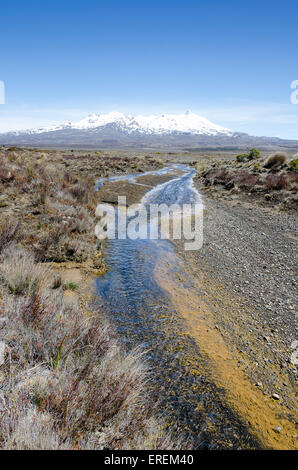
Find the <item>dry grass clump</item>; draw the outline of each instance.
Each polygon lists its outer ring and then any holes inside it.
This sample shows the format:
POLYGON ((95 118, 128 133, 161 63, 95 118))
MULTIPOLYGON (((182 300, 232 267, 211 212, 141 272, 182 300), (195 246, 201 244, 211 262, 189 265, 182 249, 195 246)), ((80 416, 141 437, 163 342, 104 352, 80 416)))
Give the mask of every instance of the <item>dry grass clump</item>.
POLYGON ((94 204, 95 196, 94 182, 92 181, 93 182, 86 180, 71 186, 70 185, 69 191, 72 196, 79 202, 90 205, 94 204))
POLYGON ((10 293, 14 293, 16 295, 31 295, 35 294, 40 286, 45 282, 47 274, 47 268, 36 264, 33 255, 23 249, 18 249, 12 245, 7 248, 3 251, 1 256, 0 275, 2 283, 6 286, 10 293))
MULTIPOLYGON (((20 229, 24 235, 21 243, 34 252, 37 260, 61 262, 70 261, 79 262, 97 259, 98 250, 97 241, 94 231, 95 226, 94 215, 97 204, 95 185, 93 178, 105 176, 111 173, 122 173, 131 170, 136 165, 148 170, 148 162, 145 158, 113 156, 96 152, 92 155, 75 155, 74 151, 70 155, 65 155, 58 151, 42 151, 37 149, 11 148, 0 148, 0 226, 2 213, 6 219, 20 220, 20 229)), ((162 166, 154 159, 150 159, 150 165, 157 167, 162 166)), ((96 262, 96 268, 104 271, 104 262, 100 268, 96 262)), ((0 227, 0 243, 2 235, 0 227)), ((7 231, 5 237, 9 237, 7 231)))
POLYGON ((147 372, 144 356, 140 350, 127 354, 121 350, 114 331, 104 320, 90 311, 86 312, 78 305, 70 305, 63 300, 65 284, 45 266, 45 261, 83 261, 96 258, 96 269, 102 269, 102 260, 94 230, 94 215, 96 204, 94 183, 89 177, 93 168, 103 176, 110 171, 110 162, 114 170, 123 172, 130 162, 98 155, 94 164, 94 157, 62 156, 53 152, 13 148, 0 150, 0 419, 0 449, 175 449, 189 446, 173 439, 171 435, 157 419, 157 407, 150 396, 150 377, 147 372))
POLYGON ((55 165, 46 161, 46 154, 41 158, 34 157, 27 151, 8 150, 0 152, 0 191, 4 196, 3 207, 9 207, 6 211, 6 220, 21 220, 15 223, 0 222, 0 251, 19 235, 21 226, 23 234, 22 244, 34 252, 36 260, 61 262, 68 261, 82 262, 95 257, 97 250, 97 242, 94 232, 94 221, 93 216, 96 206, 96 192, 94 188, 94 182, 87 178, 74 176, 68 171, 58 171, 55 165), (25 217, 18 217, 21 212, 25 217))
POLYGON ((277 169, 284 165, 286 163, 287 159, 287 154, 283 152, 275 152, 274 154, 270 155, 267 159, 264 164, 264 167, 268 169, 277 169))
POLYGON ((249 189, 253 188, 258 184, 261 182, 260 178, 254 174, 247 172, 243 172, 236 174, 233 178, 235 184, 237 184, 240 188, 245 189, 249 189))
POLYGON ((264 183, 267 190, 281 190, 288 189, 290 185, 289 183, 289 179, 288 175, 282 174, 270 174, 266 176, 264 183))
POLYGON ((55 279, 51 272, 34 263, 33 257, 22 249, 10 247, 3 251, 1 259, 0 298, 0 329, 4 352, 0 358, 0 449, 135 449, 139 448, 156 449, 182 448, 183 444, 173 441, 171 435, 155 420, 156 409, 148 394, 148 377, 142 351, 126 354, 121 350, 114 332, 98 315, 84 314, 78 306, 69 306, 63 302, 63 290, 59 282, 53 290, 55 279))
POLYGON ((17 239, 20 234, 19 231, 20 227, 20 223, 17 221, 11 221, 6 219, 2 222, 0 222, 0 254, 6 246, 7 246, 12 242, 17 239))
POLYGON ((230 174, 228 170, 226 169, 213 169, 213 168, 205 172, 203 172, 204 182, 206 186, 210 186, 216 184, 226 184, 230 179, 230 174))
POLYGON ((216 185, 220 185, 229 190, 235 187, 245 191, 263 192, 273 190, 295 190, 297 183, 296 172, 280 173, 271 173, 264 175, 254 173, 247 171, 230 171, 225 168, 221 169, 212 169, 203 173, 202 176, 206 187, 216 185))

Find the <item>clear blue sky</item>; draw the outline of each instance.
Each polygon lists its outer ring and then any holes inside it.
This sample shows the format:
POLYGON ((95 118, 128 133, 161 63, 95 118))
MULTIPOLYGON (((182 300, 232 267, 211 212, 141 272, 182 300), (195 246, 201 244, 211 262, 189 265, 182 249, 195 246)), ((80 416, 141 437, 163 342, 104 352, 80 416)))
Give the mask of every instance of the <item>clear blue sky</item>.
POLYGON ((91 0, 11 1, 3 0, 0 6, 0 78, 6 85, 6 105, 0 105, 0 132, 12 128, 23 128, 69 120, 77 120, 92 112, 118 111, 141 114, 193 111, 227 127, 257 135, 273 135, 298 139, 298 106, 290 103, 290 83, 298 78, 298 0, 237 0, 158 0, 91 0))

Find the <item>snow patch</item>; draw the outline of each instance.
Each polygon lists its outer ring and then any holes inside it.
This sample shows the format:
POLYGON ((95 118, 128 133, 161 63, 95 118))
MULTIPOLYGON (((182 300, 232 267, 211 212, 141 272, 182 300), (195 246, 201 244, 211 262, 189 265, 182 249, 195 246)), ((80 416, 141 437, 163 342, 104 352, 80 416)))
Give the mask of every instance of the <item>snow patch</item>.
POLYGON ((62 130, 73 129, 81 130, 96 129, 111 124, 115 125, 123 132, 128 134, 137 133, 151 135, 156 135, 182 133, 197 135, 231 135, 234 133, 228 129, 210 122, 209 120, 194 113, 188 111, 184 114, 174 114, 152 115, 147 116, 139 115, 135 117, 131 115, 126 115, 119 112, 112 112, 105 114, 91 114, 79 121, 73 123, 67 122, 54 126, 16 132, 13 134, 37 134, 62 130))

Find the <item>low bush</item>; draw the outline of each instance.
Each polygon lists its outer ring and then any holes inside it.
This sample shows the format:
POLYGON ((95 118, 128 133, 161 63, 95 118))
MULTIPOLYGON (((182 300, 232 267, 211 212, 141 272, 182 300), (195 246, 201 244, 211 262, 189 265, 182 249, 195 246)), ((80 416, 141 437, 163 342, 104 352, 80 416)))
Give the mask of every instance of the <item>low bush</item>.
POLYGON ((297 158, 295 158, 288 163, 288 165, 291 171, 296 172, 298 172, 298 158, 296 155, 295 157, 297 158))
POLYGON ((241 163, 246 161, 248 157, 248 154, 238 154, 236 158, 237 162, 241 163))
POLYGON ((270 174, 266 176, 264 183, 266 189, 269 190, 280 190, 287 189, 289 186, 289 180, 287 176, 288 175, 278 174, 270 174))
POLYGON ((250 149, 248 153, 240 154, 236 157, 237 162, 242 163, 248 161, 250 161, 256 159, 260 157, 260 152, 256 149, 252 148, 254 149, 250 149))
POLYGON ((259 177, 254 174, 247 172, 242 172, 242 173, 235 174, 233 179, 236 184, 241 188, 251 189, 252 188, 257 184, 260 182, 259 177))
POLYGON ((286 163, 287 159, 287 154, 283 152, 275 152, 274 154, 270 155, 267 159, 264 164, 264 167, 268 169, 277 169, 284 165, 286 163))
POLYGON ((260 157, 260 153, 257 149, 253 148, 252 150, 251 148, 248 154, 247 158, 249 161, 252 160, 256 159, 260 157))

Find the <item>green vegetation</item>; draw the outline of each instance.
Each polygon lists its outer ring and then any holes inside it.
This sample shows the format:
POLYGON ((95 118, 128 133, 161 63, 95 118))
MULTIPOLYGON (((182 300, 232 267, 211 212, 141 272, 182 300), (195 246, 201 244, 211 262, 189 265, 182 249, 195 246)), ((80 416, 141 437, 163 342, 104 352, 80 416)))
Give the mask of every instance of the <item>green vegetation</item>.
POLYGON ((253 160, 259 158, 260 156, 260 152, 256 149, 253 148, 247 153, 237 155, 236 160, 240 163, 253 160))
POLYGON ((295 158, 289 162, 288 165, 291 170, 295 172, 297 172, 298 170, 298 158, 295 158))
POLYGON ((255 150, 254 148, 250 150, 248 154, 248 159, 249 161, 252 160, 256 159, 260 157, 260 153, 256 148, 255 150))
POLYGON ((239 154, 238 156, 237 154, 236 160, 237 158, 237 162, 241 163, 246 161, 248 156, 248 154, 239 154))
POLYGON ((63 290, 69 290, 73 291, 77 290, 78 286, 77 284, 72 282, 67 282, 69 283, 64 283, 63 286, 63 290))

